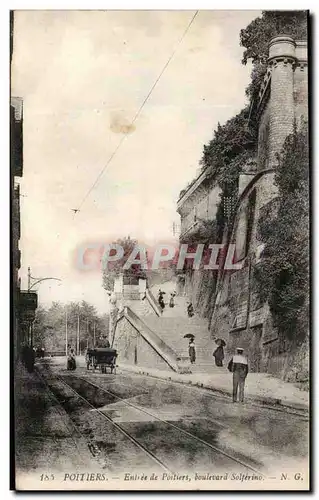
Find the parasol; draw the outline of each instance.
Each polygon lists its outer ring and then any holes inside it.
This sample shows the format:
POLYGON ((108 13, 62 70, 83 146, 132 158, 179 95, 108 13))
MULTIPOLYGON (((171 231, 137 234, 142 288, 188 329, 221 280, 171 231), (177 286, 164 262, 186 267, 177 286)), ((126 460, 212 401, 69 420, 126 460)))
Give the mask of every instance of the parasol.
POLYGON ((219 338, 215 340, 215 343, 219 346, 225 347, 226 346, 226 342, 223 339, 219 338))
POLYGON ((182 338, 193 338, 194 340, 195 336, 192 334, 189 333, 183 336, 185 337, 182 338))

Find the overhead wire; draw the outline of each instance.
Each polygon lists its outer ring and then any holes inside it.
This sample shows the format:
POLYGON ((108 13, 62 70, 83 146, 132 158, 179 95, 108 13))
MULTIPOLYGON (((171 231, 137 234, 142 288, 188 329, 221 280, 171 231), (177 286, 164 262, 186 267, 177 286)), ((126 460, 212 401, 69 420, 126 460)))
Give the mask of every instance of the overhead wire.
MULTIPOLYGON (((178 42, 162 69, 143 101, 130 124, 127 130, 131 130, 131 129, 154 90, 164 73, 177 51, 180 45, 184 39, 192 25, 198 13, 197 9, 192 17, 178 42)), ((73 209, 74 213, 73 218, 80 212, 83 205, 91 193, 95 188, 99 182, 104 173, 119 150, 125 140, 129 134, 127 133, 122 136, 122 137, 115 149, 111 154, 106 163, 101 170, 92 184, 83 198, 77 209, 73 209)))

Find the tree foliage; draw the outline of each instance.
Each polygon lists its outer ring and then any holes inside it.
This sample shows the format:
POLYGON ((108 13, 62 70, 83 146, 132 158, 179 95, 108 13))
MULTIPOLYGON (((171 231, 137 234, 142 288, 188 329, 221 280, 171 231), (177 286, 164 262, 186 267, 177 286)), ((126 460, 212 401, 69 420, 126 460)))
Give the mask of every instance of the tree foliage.
POLYGON ((85 301, 80 302, 73 302, 66 304, 62 304, 58 302, 53 302, 50 308, 46 309, 40 305, 36 311, 36 316, 34 324, 34 345, 44 347, 46 351, 61 351, 65 350, 66 333, 66 323, 68 331, 68 343, 74 347, 76 346, 77 330, 79 321, 80 339, 80 346, 82 351, 86 348, 87 344, 92 347, 94 338, 94 330, 96 341, 102 337, 108 336, 108 315, 101 316, 97 312, 94 306, 85 301))
MULTIPOLYGON (((113 290, 115 278, 122 274, 126 277, 131 278, 146 278, 146 273, 140 264, 133 264, 128 270, 123 270, 123 267, 126 262, 128 258, 132 253, 134 248, 138 245, 138 241, 129 237, 124 238, 120 239, 112 243, 122 246, 124 250, 124 254, 122 258, 113 262, 103 263, 102 278, 102 285, 105 290, 111 291, 113 290)), ((111 256, 116 254, 115 250, 114 252, 111 252, 111 256)), ((139 258, 138 256, 135 258, 139 258)))
POLYGON ((221 189, 220 200, 217 209, 217 231, 216 236, 220 240, 225 222, 223 206, 223 201, 225 197, 237 197, 238 183, 239 176, 245 166, 253 161, 256 151, 257 146, 256 135, 256 130, 248 126, 249 114, 249 108, 245 107, 240 113, 230 119, 223 125, 218 124, 217 128, 212 139, 208 144, 204 146, 203 155, 201 161, 202 168, 206 171, 208 177, 214 178, 221 189))
MULTIPOLYGON (((221 194, 217 212, 218 234, 222 234, 225 223, 225 217, 223 211, 223 201, 225 197, 236 197, 239 176, 244 166, 253 162, 257 149, 257 130, 249 119, 249 106, 247 106, 239 113, 230 119, 223 125, 218 124, 211 141, 204 147, 201 162, 202 168, 207 171, 207 175, 216 177, 217 182, 221 189, 221 194)), ((305 39, 307 35, 307 11, 263 11, 261 16, 254 20, 244 29, 240 33, 240 43, 244 48, 242 63, 246 65, 248 61, 253 63, 250 83, 246 91, 248 97, 253 100, 258 93, 266 71, 267 65, 269 42, 276 35, 285 33, 297 39, 305 39)))
POLYGON ((254 274, 255 285, 263 301, 268 301, 274 322, 283 338, 292 339, 302 342, 307 332, 309 272, 308 266, 309 256, 309 177, 308 154, 308 136, 306 126, 302 131, 294 133, 286 139, 275 178, 275 182, 278 187, 278 198, 267 207, 259 223, 259 229, 260 237, 265 246, 262 255, 261 261, 256 267, 254 274))

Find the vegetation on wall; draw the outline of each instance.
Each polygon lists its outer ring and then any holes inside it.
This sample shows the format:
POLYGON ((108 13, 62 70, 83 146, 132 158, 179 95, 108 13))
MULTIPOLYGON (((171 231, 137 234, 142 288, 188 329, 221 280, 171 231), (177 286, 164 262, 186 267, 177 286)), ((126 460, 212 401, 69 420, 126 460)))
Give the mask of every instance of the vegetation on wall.
POLYGON ((249 114, 249 108, 245 107, 242 111, 228 121, 222 126, 219 123, 213 138, 204 148, 203 155, 201 161, 202 168, 206 171, 208 177, 214 177, 221 190, 220 199, 216 213, 218 242, 220 241, 225 223, 226 222, 223 204, 225 197, 230 199, 237 196, 239 175, 242 171, 244 166, 252 160, 256 154, 257 143, 256 136, 256 130, 248 126, 249 114))
POLYGON ((309 271, 308 267, 309 253, 309 177, 308 154, 308 137, 306 125, 302 130, 291 135, 286 140, 279 161, 279 165, 275 178, 275 183, 278 188, 278 197, 265 211, 259 222, 259 231, 260 237, 265 246, 260 263, 256 267, 254 273, 254 286, 263 302, 268 301, 274 322, 282 338, 299 342, 303 341, 308 332, 308 303, 309 271))

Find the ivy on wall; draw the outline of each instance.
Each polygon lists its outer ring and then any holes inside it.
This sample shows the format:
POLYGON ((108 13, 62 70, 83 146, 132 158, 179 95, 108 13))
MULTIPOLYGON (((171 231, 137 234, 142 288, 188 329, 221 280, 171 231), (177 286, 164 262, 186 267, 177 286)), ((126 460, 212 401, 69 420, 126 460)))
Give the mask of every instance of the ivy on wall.
POLYGON ((273 320, 282 338, 290 340, 294 339, 298 343, 304 340, 308 332, 309 246, 309 176, 308 153, 308 136, 306 124, 300 132, 295 132, 286 139, 282 153, 279 158, 279 164, 274 183, 278 186, 278 197, 269 204, 259 222, 259 237, 265 246, 261 256, 261 260, 254 269, 253 280, 254 287, 263 302, 268 301, 273 320))
POLYGON ((208 177, 214 177, 221 190, 216 216, 217 224, 217 233, 220 241, 227 220, 224 209, 224 202, 225 198, 232 199, 237 197, 239 176, 245 166, 255 157, 257 150, 257 136, 256 129, 248 126, 249 116, 249 108, 245 107, 241 112, 226 122, 223 126, 219 125, 212 140, 204 147, 203 155, 201 161, 202 168, 206 171, 208 177))

